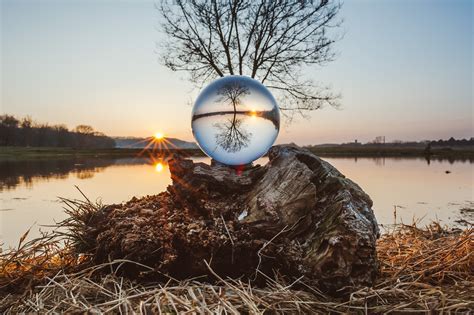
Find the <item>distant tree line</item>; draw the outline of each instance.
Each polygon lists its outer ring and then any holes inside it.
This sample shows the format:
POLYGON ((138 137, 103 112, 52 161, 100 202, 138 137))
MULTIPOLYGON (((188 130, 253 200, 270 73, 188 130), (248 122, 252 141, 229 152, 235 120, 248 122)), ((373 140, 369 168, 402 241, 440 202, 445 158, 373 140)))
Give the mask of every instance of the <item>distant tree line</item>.
POLYGON ((375 139, 364 144, 356 140, 354 142, 344 143, 340 146, 375 146, 373 145, 381 146, 385 145, 386 146, 414 147, 424 146, 428 145, 438 147, 468 146, 474 146, 474 136, 469 139, 456 139, 452 137, 447 140, 434 140, 412 141, 394 140, 390 142, 385 142, 385 136, 377 136, 375 139))
POLYGON ((95 131, 91 126, 83 125, 79 125, 71 131, 64 125, 51 125, 35 122, 29 117, 19 119, 11 115, 0 115, 0 146, 61 147, 86 148, 111 148, 115 147, 115 140, 109 137, 100 132, 95 131))
POLYGON ((432 141, 430 142, 432 146, 474 146, 474 137, 472 137, 469 139, 461 139, 457 140, 452 137, 447 140, 443 140, 441 139, 436 141, 432 141))

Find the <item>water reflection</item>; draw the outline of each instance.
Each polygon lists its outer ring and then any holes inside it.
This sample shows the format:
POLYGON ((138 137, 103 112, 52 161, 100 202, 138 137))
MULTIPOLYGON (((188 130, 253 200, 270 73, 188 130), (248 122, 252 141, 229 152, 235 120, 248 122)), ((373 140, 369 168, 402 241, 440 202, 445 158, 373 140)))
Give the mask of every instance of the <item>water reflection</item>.
POLYGON ((111 166, 144 165, 152 165, 157 172, 162 172, 167 166, 167 161, 172 157, 170 156, 151 157, 147 158, 142 157, 134 158, 81 158, 59 159, 51 159, 45 160, 41 159, 25 160, 0 160, 0 192, 6 190, 13 190, 18 186, 33 187, 35 183, 42 181, 66 179, 72 175, 81 180, 87 180, 91 179, 97 174, 102 172, 107 168, 111 166))
POLYGON ((470 164, 474 163, 474 157, 450 157, 430 156, 426 156, 424 159, 428 165, 433 162, 441 162, 446 161, 450 164, 453 164, 461 162, 462 163, 470 163, 470 164))
POLYGON ((247 77, 239 76, 228 76, 213 82, 200 94, 193 109, 192 120, 192 127, 194 136, 202 149, 206 154, 220 162, 231 165, 240 165, 250 163, 265 154, 275 140, 279 130, 279 111, 276 102, 270 92, 259 82, 247 77))
MULTIPOLYGON (((123 158, 117 159, 87 158, 13 161, 0 161, 1 206, 0 211, 0 244, 2 240, 6 245, 16 245, 20 236, 33 224, 50 224, 65 218, 61 204, 56 202, 58 196, 69 198, 82 198, 74 186, 77 185, 92 201, 100 199, 106 204, 123 202, 131 198, 160 193, 171 183, 167 156, 157 156, 153 158, 123 158)), ((345 175, 356 182, 370 195, 374 202, 375 213, 379 223, 388 224, 393 223, 393 208, 397 204, 397 219, 409 224, 413 218, 424 218, 424 223, 437 218, 443 223, 449 223, 457 220, 461 208, 472 208, 474 172, 470 159, 430 159, 430 164, 423 158, 337 158, 323 157, 345 175)), ((196 162, 210 163, 209 158, 192 158, 196 162)), ((264 165, 267 159, 262 159, 255 162, 264 165)), ((31 232, 30 236, 38 235, 31 232)))
POLYGON ((155 168, 156 172, 162 172, 164 168, 163 162, 159 162, 155 164, 155 168))
POLYGON ((243 147, 247 147, 253 134, 242 127, 243 119, 238 119, 235 113, 234 113, 231 119, 226 120, 224 123, 219 122, 214 124, 214 127, 218 130, 215 135, 215 138, 217 145, 221 146, 225 151, 234 153, 240 151, 243 147))
POLYGON ((102 169, 115 163, 115 161, 110 159, 98 159, 93 160, 89 159, 53 159, 25 160, 11 161, 13 160, 0 161, 0 191, 12 189, 19 185, 24 185, 31 187, 35 181, 51 179, 63 179, 68 177, 70 173, 74 174, 80 179, 85 179, 92 178, 94 174, 101 171, 102 169))
MULTIPOLYGON (((71 175, 75 176, 77 179, 86 180, 92 179, 95 175, 102 172, 107 168, 112 166, 143 165, 148 165, 152 166, 156 173, 164 172, 168 166, 167 161, 173 156, 169 155, 158 156, 145 158, 141 157, 137 158, 77 158, 55 159, 13 160, 0 160, 0 192, 6 190, 13 190, 18 186, 33 187, 36 182, 41 181, 66 179, 71 175)), ((449 165, 455 165, 466 164, 466 166, 474 163, 474 158, 413 157, 409 158, 403 157, 357 157, 349 158, 337 157, 324 157, 324 159, 335 161, 349 160, 356 164, 362 161, 364 163, 371 162, 372 166, 385 167, 388 160, 391 165, 395 163, 400 163, 406 165, 408 161, 414 161, 413 163, 419 166, 423 164, 429 167, 431 164, 435 163, 434 169, 440 165, 444 165, 444 171, 449 170, 449 165)))
POLYGON ((125 202, 133 197, 156 194, 165 191, 170 182, 170 176, 167 162, 169 158, 162 156, 151 158, 87 158, 50 160, 0 161, 0 181, 2 190, 0 194, 0 245, 4 242, 4 247, 15 246, 22 234, 33 225, 29 237, 36 237, 40 235, 38 230, 49 230, 44 225, 50 225, 66 218, 62 205, 58 200, 58 196, 71 199, 84 199, 75 187, 79 187, 91 201, 99 201, 105 204, 125 202))
POLYGON ((394 157, 390 156, 378 156, 374 157, 358 156, 353 157, 335 156, 329 155, 326 157, 333 158, 348 158, 353 159, 354 162, 357 163, 359 159, 366 160, 372 160, 376 166, 384 166, 386 160, 395 161, 417 160, 425 163, 429 166, 433 162, 454 164, 455 163, 463 163, 474 164, 474 157, 454 157, 432 156, 417 157, 403 156, 398 156, 394 157))

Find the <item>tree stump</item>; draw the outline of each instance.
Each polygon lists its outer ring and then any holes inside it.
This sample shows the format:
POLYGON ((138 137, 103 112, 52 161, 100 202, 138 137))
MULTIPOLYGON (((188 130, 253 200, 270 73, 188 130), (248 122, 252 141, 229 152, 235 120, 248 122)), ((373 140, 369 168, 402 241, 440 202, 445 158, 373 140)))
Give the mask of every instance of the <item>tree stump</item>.
MULTIPOLYGON (((122 258, 133 260, 152 267, 161 273, 180 279, 204 275, 211 281, 213 276, 209 269, 223 277, 241 277, 257 283, 262 282, 268 277, 276 277, 290 281, 303 277, 307 283, 314 285, 329 293, 336 294, 345 288, 372 285, 377 272, 376 241, 379 233, 370 198, 362 189, 332 166, 306 150, 293 146, 274 146, 268 151, 269 162, 264 166, 233 168, 215 163, 210 164, 198 163, 177 156, 168 162, 173 183, 166 191, 154 196, 135 198, 124 204, 106 206, 92 214, 83 215, 83 240, 77 251, 91 253, 96 263, 122 258)), ((132 267, 126 270, 132 274, 132 267)), ((135 270, 135 276, 142 271, 135 270)))

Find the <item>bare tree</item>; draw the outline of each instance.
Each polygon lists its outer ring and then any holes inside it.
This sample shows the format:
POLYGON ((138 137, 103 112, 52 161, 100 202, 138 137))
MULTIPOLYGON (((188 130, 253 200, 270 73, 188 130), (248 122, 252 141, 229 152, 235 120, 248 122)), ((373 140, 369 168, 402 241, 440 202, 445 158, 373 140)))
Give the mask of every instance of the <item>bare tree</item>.
POLYGON ((240 151, 243 147, 247 147, 253 135, 252 133, 246 130, 242 124, 243 120, 238 118, 234 112, 233 118, 227 120, 223 123, 217 123, 213 126, 219 131, 215 134, 216 144, 222 147, 225 151, 234 153, 240 151))
POLYGON ((287 115, 296 112, 303 114, 307 111, 318 109, 327 104, 334 106, 338 106, 338 97, 327 88, 322 87, 307 79, 302 74, 303 66, 323 65, 335 57, 331 49, 335 39, 329 30, 340 24, 337 15, 341 6, 339 3, 326 0, 315 1, 305 0, 169 0, 161 3, 158 8, 164 17, 163 29, 168 39, 164 44, 163 57, 165 65, 174 71, 186 71, 190 73, 192 82, 203 84, 215 78, 230 74, 248 75, 259 80, 274 92, 280 103, 280 107, 287 115))
POLYGON ((88 125, 79 125, 73 130, 76 132, 80 134, 90 135, 94 134, 94 128, 88 125))
POLYGON ((218 100, 220 102, 230 103, 233 107, 233 117, 224 124, 217 124, 213 125, 220 131, 216 135, 216 143, 222 147, 225 150, 229 152, 235 152, 240 151, 242 147, 248 146, 252 134, 246 131, 242 126, 242 119, 237 119, 237 108, 242 102, 242 97, 249 94, 249 88, 237 82, 226 84, 218 90, 217 94, 221 96, 218 100))
POLYGON ((220 102, 230 102, 233 107, 234 113, 237 111, 237 106, 241 104, 242 101, 241 98, 246 95, 250 94, 248 87, 241 84, 237 82, 226 84, 218 90, 217 94, 221 96, 218 100, 220 102))

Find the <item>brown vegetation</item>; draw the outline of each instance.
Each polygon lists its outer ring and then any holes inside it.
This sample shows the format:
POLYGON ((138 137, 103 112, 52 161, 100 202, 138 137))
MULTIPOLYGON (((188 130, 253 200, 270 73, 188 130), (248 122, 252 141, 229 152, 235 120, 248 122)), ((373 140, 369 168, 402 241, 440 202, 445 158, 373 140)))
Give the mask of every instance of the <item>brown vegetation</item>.
MULTIPOLYGON (((283 312, 354 312, 381 313, 389 311, 448 311, 464 313, 474 308, 474 235, 472 227, 464 230, 448 230, 435 223, 425 228, 419 228, 414 225, 398 225, 382 236, 377 245, 380 267, 378 279, 373 287, 360 289, 343 298, 333 298, 308 285, 303 277, 289 284, 277 275, 271 279, 267 277, 265 285, 258 287, 242 280, 221 277, 206 261, 201 262, 215 278, 210 282, 198 278, 177 280, 163 275, 159 270, 125 259, 118 259, 98 264, 94 263, 95 257, 77 254, 75 242, 82 242, 83 235, 75 233, 81 229, 74 217, 78 213, 71 210, 72 219, 62 222, 62 228, 68 228, 70 232, 66 235, 59 231, 25 243, 26 233, 17 248, 0 254, 0 312, 53 311, 57 312, 106 311, 126 311, 167 313, 192 312, 242 312, 261 313, 266 311, 283 312), (164 278, 159 282, 147 280, 136 275, 126 277, 120 276, 120 269, 135 266, 148 275, 158 275, 164 278)), ((98 211, 97 207, 88 202, 80 203, 65 200, 73 207, 80 206, 83 216, 85 211, 98 211)))

